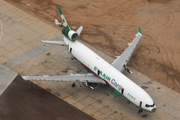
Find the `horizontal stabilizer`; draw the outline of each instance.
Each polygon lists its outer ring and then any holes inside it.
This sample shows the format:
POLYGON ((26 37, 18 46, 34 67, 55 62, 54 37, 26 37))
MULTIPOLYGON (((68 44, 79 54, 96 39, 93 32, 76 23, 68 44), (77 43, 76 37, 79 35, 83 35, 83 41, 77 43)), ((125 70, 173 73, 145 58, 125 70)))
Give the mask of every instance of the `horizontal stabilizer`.
POLYGON ((45 41, 41 40, 41 42, 45 43, 54 44, 65 45, 67 44, 63 41, 45 41))
POLYGON ((83 28, 81 25, 76 32, 76 34, 77 32, 79 37, 81 33, 83 28))

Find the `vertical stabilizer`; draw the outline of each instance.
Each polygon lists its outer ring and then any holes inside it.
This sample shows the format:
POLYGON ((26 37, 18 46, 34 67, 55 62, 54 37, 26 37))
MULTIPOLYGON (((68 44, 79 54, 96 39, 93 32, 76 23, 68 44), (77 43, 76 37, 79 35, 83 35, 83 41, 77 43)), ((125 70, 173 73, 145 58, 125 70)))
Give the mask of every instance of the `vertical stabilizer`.
POLYGON ((70 28, 65 18, 65 16, 64 16, 62 11, 60 7, 58 7, 59 12, 62 20, 61 26, 65 27, 69 32, 70 28))

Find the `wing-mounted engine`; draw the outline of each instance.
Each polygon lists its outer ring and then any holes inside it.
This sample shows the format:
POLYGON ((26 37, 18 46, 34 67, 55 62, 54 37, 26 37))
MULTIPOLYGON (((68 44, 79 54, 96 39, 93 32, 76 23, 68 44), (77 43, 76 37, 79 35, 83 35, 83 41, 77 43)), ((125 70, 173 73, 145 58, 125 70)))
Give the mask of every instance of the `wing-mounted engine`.
POLYGON ((68 30, 65 26, 62 30, 62 34, 66 36, 68 39, 72 41, 76 41, 78 37, 78 33, 74 32, 76 31, 70 30, 68 30))

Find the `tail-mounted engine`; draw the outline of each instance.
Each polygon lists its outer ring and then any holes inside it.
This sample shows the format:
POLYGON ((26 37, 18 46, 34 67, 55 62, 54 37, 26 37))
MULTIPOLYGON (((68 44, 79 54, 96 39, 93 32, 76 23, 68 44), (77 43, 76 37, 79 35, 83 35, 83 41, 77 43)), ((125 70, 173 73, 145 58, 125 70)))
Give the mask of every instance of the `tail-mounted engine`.
POLYGON ((68 29, 64 27, 62 30, 62 34, 66 36, 69 40, 76 41, 78 37, 78 35, 75 31, 71 30, 66 30, 68 29))
POLYGON ((72 41, 76 41, 78 37, 78 33, 74 32, 76 31, 70 30, 68 30, 65 26, 62 30, 62 34, 66 36, 68 39, 72 41))
POLYGON ((62 20, 64 22, 60 23, 56 18, 55 20, 55 24, 60 26, 63 27, 62 32, 63 36, 64 34, 65 36, 66 37, 70 40, 74 42, 75 41, 76 41, 81 32, 83 28, 81 25, 78 30, 76 32, 70 29, 70 28, 66 20, 60 7, 58 7, 59 12, 62 20))

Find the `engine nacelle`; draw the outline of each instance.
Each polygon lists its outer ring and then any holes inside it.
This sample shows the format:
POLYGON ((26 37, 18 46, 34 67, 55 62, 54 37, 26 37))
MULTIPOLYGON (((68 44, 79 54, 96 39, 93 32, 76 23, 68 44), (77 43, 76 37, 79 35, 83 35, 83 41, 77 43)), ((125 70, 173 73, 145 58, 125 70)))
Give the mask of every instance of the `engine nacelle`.
POLYGON ((62 34, 64 34, 68 39, 72 41, 76 41, 78 37, 78 33, 74 32, 76 31, 70 30, 68 28, 64 27, 62 30, 62 34))
POLYGON ((76 41, 78 37, 78 35, 75 31, 71 30, 70 30, 68 34, 69 38, 74 41, 76 41))

